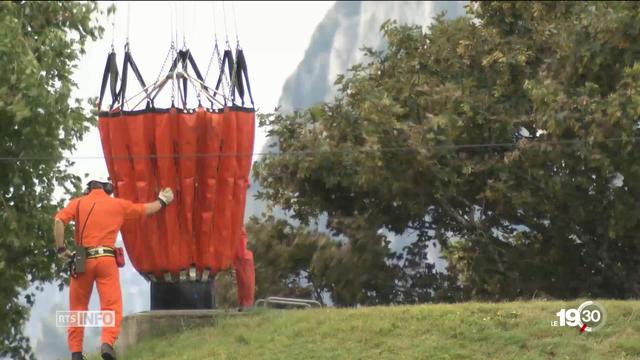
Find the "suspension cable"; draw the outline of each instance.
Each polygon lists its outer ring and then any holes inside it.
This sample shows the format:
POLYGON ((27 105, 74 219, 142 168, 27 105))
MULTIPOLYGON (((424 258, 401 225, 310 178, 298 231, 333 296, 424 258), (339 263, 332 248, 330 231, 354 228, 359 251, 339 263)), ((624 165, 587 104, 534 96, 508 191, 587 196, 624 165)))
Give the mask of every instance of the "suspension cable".
POLYGON ((230 48, 230 45, 228 35, 227 21, 226 14, 225 2, 224 1, 222 2, 223 16, 225 32, 225 36, 227 48, 231 49, 230 48))
POLYGON ((114 47, 115 39, 115 33, 116 29, 115 24, 115 18, 116 18, 115 14, 110 15, 113 16, 112 21, 112 34, 111 51, 114 52, 115 50, 115 45, 114 47))
POLYGON ((219 70, 222 65, 222 60, 220 54, 217 35, 217 23, 216 18, 215 3, 212 3, 213 16, 214 38, 214 48, 210 58, 204 78, 205 82, 208 77, 209 72, 214 59, 215 57, 217 60, 219 70))
POLYGON ((204 78, 205 82, 207 80, 211 65, 212 65, 214 58, 215 57, 218 44, 217 43, 217 31, 216 27, 215 8, 215 3, 212 3, 213 15, 212 13, 213 18, 214 36, 214 48, 210 58, 204 78))
POLYGON ((126 38, 126 42, 127 46, 129 44, 130 26, 130 20, 131 6, 131 1, 127 1, 127 25, 126 29, 127 29, 126 38))
MULTIPOLYGON (((170 55, 168 54, 175 55, 175 49, 177 37, 177 26, 178 28, 177 20, 175 17, 175 2, 171 1, 169 4, 169 14, 172 27, 171 28, 170 39, 171 39, 169 52, 167 55, 167 59, 170 55)), ((174 105, 175 95, 175 85, 171 79, 171 107, 175 106, 174 105)), ((159 79, 162 73, 162 68, 158 78, 159 79)))
POLYGON ((217 24, 216 17, 215 4, 216 3, 212 2, 213 16, 214 35, 215 44, 216 43, 218 42, 217 33, 217 24))
POLYGON ((170 29, 170 48, 166 56, 157 79, 156 82, 159 80, 165 66, 170 56, 175 53, 175 49, 176 43, 175 44, 174 34, 177 30, 177 26, 176 22, 174 18, 174 13, 173 11, 174 3, 170 2, 168 6, 169 10, 170 24, 171 24, 170 29))
MULTIPOLYGON (((206 82, 208 75, 210 71, 211 66, 213 63, 215 57, 216 59, 216 55, 219 55, 218 46, 218 44, 216 43, 214 44, 214 48, 213 50, 208 64, 207 69, 205 73, 204 80, 206 82)), ((220 67, 220 66, 221 65, 217 66, 220 67)))
POLYGON ((186 14, 185 5, 185 1, 183 1, 181 2, 182 6, 182 50, 185 50, 186 48, 186 29, 185 12, 186 14))
POLYGON ((173 3, 169 3, 169 8, 170 26, 170 42, 172 45, 174 41, 173 37, 174 31, 174 21, 172 9, 173 9, 173 3))
POLYGON ((175 46, 178 47, 178 27, 179 27, 178 23, 177 6, 175 1, 172 1, 172 16, 175 17, 175 31, 173 35, 174 37, 175 46))
POLYGON ((236 14, 235 9, 235 1, 231 1, 233 17, 234 19, 234 23, 236 39, 236 45, 239 49, 239 36, 238 31, 236 14))
POLYGON ((160 79, 168 61, 170 56, 174 53, 174 49, 175 47, 172 39, 171 41, 170 48, 168 51, 167 55, 166 55, 162 65, 159 73, 156 80, 156 83, 158 83, 160 79))

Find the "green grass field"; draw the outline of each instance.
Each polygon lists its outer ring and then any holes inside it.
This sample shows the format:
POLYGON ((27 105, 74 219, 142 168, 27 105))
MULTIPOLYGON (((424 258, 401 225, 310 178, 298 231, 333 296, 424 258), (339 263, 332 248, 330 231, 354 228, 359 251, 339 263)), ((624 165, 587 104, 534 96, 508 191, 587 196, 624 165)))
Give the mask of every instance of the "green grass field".
POLYGON ((550 326, 560 308, 575 308, 582 302, 578 300, 567 302, 528 302, 447 304, 343 309, 327 308, 312 310, 258 310, 242 317, 230 317, 223 320, 215 327, 192 330, 174 336, 154 339, 138 345, 119 357, 126 359, 373 359, 624 359, 640 359, 640 301, 599 301, 607 309, 608 319, 603 328, 595 332, 580 334, 577 328, 550 326))

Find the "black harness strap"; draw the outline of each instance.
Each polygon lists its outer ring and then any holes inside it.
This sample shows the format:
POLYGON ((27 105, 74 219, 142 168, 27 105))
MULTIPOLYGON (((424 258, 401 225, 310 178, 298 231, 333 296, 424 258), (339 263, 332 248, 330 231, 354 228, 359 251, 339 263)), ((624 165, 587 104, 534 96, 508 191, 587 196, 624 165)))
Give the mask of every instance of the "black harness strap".
MULTIPOLYGON (((213 95, 214 97, 218 94, 225 72, 225 64, 227 65, 228 69, 229 76, 231 76, 234 68, 234 61, 232 51, 228 49, 224 51, 219 75, 216 84, 213 95)), ((225 102, 226 104, 226 97, 225 102)))
MULTIPOLYGON (((197 79, 204 84, 204 79, 190 51, 188 51, 188 54, 187 59, 192 68, 197 79)), ((201 103, 200 96, 198 93, 198 105, 201 106, 201 103)), ((199 86, 202 87, 202 85, 199 86)))
MULTIPOLYGON (((188 81, 186 77, 183 77, 182 81, 183 89, 183 107, 185 110, 187 106, 188 86, 188 81)), ((180 61, 182 65, 182 69, 185 74, 188 70, 187 65, 188 50, 186 51, 180 51, 180 61)))
MULTIPOLYGON (((238 49, 236 53, 236 60, 235 81, 233 82, 237 84, 237 91, 240 96, 242 105, 243 107, 245 103, 244 97, 245 91, 243 83, 243 79, 246 84, 246 88, 253 108, 255 106, 252 94, 249 79, 247 65, 245 57, 242 49, 238 49)), ((233 100, 235 103, 235 92, 233 92, 233 100)))
MULTIPOLYGON (((176 70, 180 66, 185 73, 188 73, 188 66, 190 65, 196 78, 204 84, 204 79, 196 63, 190 50, 179 50, 176 56, 173 61, 171 66, 169 70, 170 73, 176 70)), ((182 79, 182 90, 178 89, 181 91, 183 106, 185 109, 187 105, 186 103, 188 94, 188 80, 186 77, 182 79)))
POLYGON ((111 107, 117 102, 117 98, 118 94, 117 88, 118 74, 119 76, 116 60, 116 53, 113 51, 108 54, 108 55, 104 70, 103 75, 100 91, 100 95, 98 103, 98 109, 100 109, 105 93, 108 80, 110 83, 110 91, 112 100, 111 107))
POLYGON ((128 66, 129 68, 128 62, 129 52, 125 52, 124 60, 123 61, 122 74, 122 78, 120 88, 118 94, 118 95, 120 102, 120 106, 121 110, 123 110, 126 93, 127 84, 128 80, 128 66))
POLYGON ((95 207, 96 203, 94 202, 87 216, 81 229, 80 231, 78 227, 78 226, 80 222, 80 216, 79 218, 80 208, 80 201, 79 199, 78 204, 76 210, 76 239, 78 243, 78 245, 82 246, 82 243, 84 231, 86 229, 86 225, 91 214, 95 207), (78 236, 79 233, 79 238, 78 236))
MULTIPOLYGON (((187 65, 188 51, 183 50, 179 50, 176 55, 169 70, 170 73, 175 71, 178 67, 180 65, 185 73, 187 70, 187 65)), ((178 85, 178 91, 181 92, 182 98, 183 108, 186 108, 187 92, 188 86, 188 82, 186 78, 182 78, 182 92, 180 89, 180 85, 178 85)))
POLYGON ((188 56, 187 58, 198 80, 204 82, 204 79, 190 51, 188 51, 188 56))
MULTIPOLYGON (((124 103, 126 99, 126 93, 128 81, 128 71, 129 67, 130 67, 139 83, 144 91, 146 92, 146 84, 129 50, 128 45, 125 45, 125 54, 123 62, 122 74, 122 78, 120 88, 118 95, 120 102, 120 106, 121 110, 124 110, 124 103)), ((146 93, 147 97, 147 107, 153 106, 152 100, 146 93)))

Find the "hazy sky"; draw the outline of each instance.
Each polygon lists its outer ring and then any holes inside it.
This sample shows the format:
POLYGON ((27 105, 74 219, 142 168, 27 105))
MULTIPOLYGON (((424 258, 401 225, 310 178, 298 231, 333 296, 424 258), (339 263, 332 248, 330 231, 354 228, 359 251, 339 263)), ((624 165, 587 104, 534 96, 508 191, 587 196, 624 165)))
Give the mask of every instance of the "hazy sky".
MULTIPOLYGON (((98 95, 102 72, 113 38, 120 68, 122 59, 124 43, 128 33, 132 54, 147 84, 156 80, 170 45, 172 28, 178 30, 179 47, 182 47, 183 35, 201 70, 205 72, 213 49, 215 28, 222 46, 225 40, 224 15, 226 11, 228 38, 235 48, 236 20, 240 43, 245 52, 254 97, 258 110, 271 111, 276 107, 284 82, 302 59, 313 31, 334 2, 119 2, 115 20, 115 33, 112 28, 112 21, 101 20, 105 30, 104 39, 87 46, 87 53, 80 62, 74 77, 78 85, 77 97, 86 98, 98 95), (214 13, 217 25, 214 29, 214 13)), ((64 356, 66 347, 66 334, 64 329, 53 326, 55 309, 68 309, 68 289, 60 292, 53 286, 46 286, 43 293, 38 294, 27 329, 38 358, 43 360, 64 356)), ((127 267, 121 270, 125 314, 148 310, 148 285, 127 262, 127 267)), ((102 151, 97 129, 93 128, 70 157, 102 157, 102 151)), ((72 171, 81 177, 86 173, 96 176, 107 176, 106 166, 103 159, 77 159, 72 171)), ((99 335, 94 331, 90 338, 85 337, 86 351, 94 351, 99 335)), ((263 130, 256 133, 255 149, 260 149, 265 142, 263 130)), ((94 289, 90 309, 98 309, 97 294, 94 289)), ((106 8, 111 2, 102 2, 101 7, 106 8)), ((218 75, 217 71, 209 74, 209 79, 218 75)), ((159 107, 169 107, 165 104, 155 104, 159 107)), ((136 82, 132 75, 130 83, 136 82)))

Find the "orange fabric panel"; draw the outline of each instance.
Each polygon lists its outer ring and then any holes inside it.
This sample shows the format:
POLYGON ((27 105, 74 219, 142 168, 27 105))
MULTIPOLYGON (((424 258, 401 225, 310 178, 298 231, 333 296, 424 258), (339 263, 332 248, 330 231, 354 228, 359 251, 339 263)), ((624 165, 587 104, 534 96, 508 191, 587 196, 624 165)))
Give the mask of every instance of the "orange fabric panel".
MULTIPOLYGON (((109 139, 111 147, 111 151, 113 171, 110 175, 114 188, 114 193, 117 197, 136 202, 135 181, 128 147, 129 143, 128 120, 128 115, 119 112, 106 119, 109 121, 109 139)), ((140 232, 138 227, 130 222, 125 222, 121 228, 121 232, 128 252, 131 256, 133 265, 138 269, 144 269, 150 267, 146 264, 151 260, 142 255, 143 251, 137 240, 140 232)))
POLYGON ((144 254, 148 249, 144 249, 144 245, 140 239, 140 225, 132 221, 126 221, 120 229, 125 247, 133 265, 139 272, 144 272, 151 268, 150 262, 153 260, 144 254))
POLYGON ((233 200, 233 195, 235 182, 235 178, 237 171, 237 163, 236 159, 237 145, 236 137, 237 133, 235 112, 226 107, 223 114, 222 129, 222 140, 220 164, 219 163, 220 170, 217 180, 217 187, 214 211, 214 229, 213 240, 216 245, 216 251, 214 255, 214 263, 217 269, 226 269, 231 267, 235 252, 235 235, 232 228, 233 214, 233 208, 237 205, 233 200))
POLYGON ((111 122, 110 117, 106 116, 100 116, 98 122, 98 128, 101 139, 102 149, 103 147, 103 153, 108 171, 109 174, 113 174, 114 172, 112 156, 109 125, 111 122))
POLYGON ((233 202, 234 203, 232 217, 232 239, 238 239, 244 223, 244 217, 246 201, 246 194, 249 184, 249 176, 251 165, 254 139, 255 113, 241 108, 232 110, 235 116, 236 125, 237 153, 236 157, 237 167, 237 171, 235 175, 233 202))
MULTIPOLYGON (((234 266, 236 271, 237 293, 237 299, 239 306, 246 307, 252 306, 254 302, 255 292, 255 269, 253 257, 249 259, 237 258, 234 262, 234 266)), ((247 250, 248 254, 252 251, 247 250)))
POLYGON ((247 248, 248 242, 248 235, 243 225, 240 230, 240 238, 237 243, 235 258, 238 259, 253 260, 253 253, 247 248))
POLYGON ((182 241, 188 248, 188 259, 189 265, 195 262, 194 255, 196 251, 193 227, 193 218, 195 202, 196 172, 197 168, 198 136, 198 121, 204 114, 204 109, 200 108, 195 112, 178 113, 176 121, 177 127, 177 137, 175 141, 177 145, 178 162, 178 169, 179 185, 177 194, 179 211, 179 217, 181 225, 181 233, 182 241))
POLYGON ((152 149, 155 137, 154 130, 154 114, 143 113, 127 116, 126 123, 128 134, 130 140, 128 144, 131 153, 136 196, 138 202, 148 202, 155 199, 155 192, 156 188, 155 179, 153 175, 153 164, 151 159, 152 149))
POLYGON ((238 153, 239 153, 238 162, 239 172, 240 176, 248 178, 249 177, 252 161, 252 157, 254 145, 255 129, 255 111, 245 111, 241 110, 236 112, 238 153))
POLYGON ((173 135, 176 133, 176 111, 174 107, 169 111, 155 114, 155 138, 157 161, 157 173, 159 184, 159 188, 169 187, 173 189, 176 196, 173 202, 159 213, 160 221, 160 232, 165 235, 158 243, 153 245, 164 249, 166 256, 166 261, 163 267, 154 270, 157 277, 161 277, 163 272, 170 272, 176 275, 184 264, 181 260, 185 259, 184 247, 181 243, 180 231, 180 223, 178 220, 178 209, 179 199, 177 189, 177 174, 174 143, 173 135))
MULTIPOLYGON (((154 174, 155 164, 151 156, 155 140, 154 126, 155 122, 155 113, 142 113, 128 115, 126 122, 129 140, 128 145, 132 159, 136 198, 138 202, 145 203, 155 200, 157 193, 157 183, 154 174)), ((152 256, 143 256, 141 270, 148 271, 159 266, 163 263, 164 249, 153 245, 155 243, 144 240, 158 238, 158 217, 143 217, 139 222, 130 225, 131 229, 127 229, 128 236, 127 243, 135 242, 138 247, 142 248, 144 253, 151 253, 152 256), (133 233, 137 235, 128 235, 133 233)))
POLYGON ((127 116, 120 114, 120 116, 109 118, 109 138, 111 146, 111 153, 114 173, 111 177, 116 195, 120 196, 131 201, 135 200, 135 195, 133 179, 133 170, 129 158, 129 152, 127 148, 128 140, 127 116))
POLYGON ((246 199, 246 192, 248 188, 248 180, 244 177, 235 177, 233 185, 233 205, 231 208, 231 227, 228 247, 232 249, 237 248, 237 244, 241 229, 244 223, 243 219, 246 199), (231 241, 231 239, 236 239, 236 241, 231 241))
POLYGON ((247 234, 243 226, 240 231, 240 237, 236 252, 236 257, 234 261, 234 266, 236 271, 237 293, 237 297, 238 305, 244 307, 249 307, 253 305, 255 294, 255 269, 253 255, 251 251, 247 249, 247 234))
POLYGON ((200 153, 208 155, 199 158, 198 210, 197 223, 196 227, 197 231, 197 242, 196 263, 197 268, 201 270, 206 268, 217 269, 217 265, 214 262, 214 255, 216 252, 216 245, 213 236, 213 230, 215 201, 217 197, 217 188, 220 160, 223 114, 220 112, 211 112, 207 111, 203 113, 202 121, 200 124, 200 132, 201 138, 199 144, 200 153))

